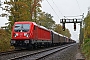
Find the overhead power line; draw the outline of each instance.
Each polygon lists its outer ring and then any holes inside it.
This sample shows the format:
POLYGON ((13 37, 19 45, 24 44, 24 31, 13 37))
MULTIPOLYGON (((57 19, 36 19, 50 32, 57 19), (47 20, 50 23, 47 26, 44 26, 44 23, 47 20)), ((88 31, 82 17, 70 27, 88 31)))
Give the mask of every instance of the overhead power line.
POLYGON ((58 15, 54 9, 50 4, 48 1, 49 0, 46 0, 52 9, 55 13, 59 19, 60 19, 58 15))
POLYGON ((67 17, 79 17, 83 15, 77 15, 75 16, 64 16, 67 17))
POLYGON ((78 6, 81 13, 82 13, 80 6, 77 0, 76 1, 78 6))
POLYGON ((64 16, 57 6, 54 2, 53 0, 52 1, 53 3, 62 15, 63 16, 64 16))

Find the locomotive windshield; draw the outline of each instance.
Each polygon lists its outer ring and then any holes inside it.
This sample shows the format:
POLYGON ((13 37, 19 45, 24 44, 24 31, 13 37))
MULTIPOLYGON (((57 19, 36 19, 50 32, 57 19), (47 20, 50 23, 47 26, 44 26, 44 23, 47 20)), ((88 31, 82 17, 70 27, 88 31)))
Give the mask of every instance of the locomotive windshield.
POLYGON ((14 28, 14 31, 17 32, 28 32, 30 28, 30 24, 16 24, 14 28))

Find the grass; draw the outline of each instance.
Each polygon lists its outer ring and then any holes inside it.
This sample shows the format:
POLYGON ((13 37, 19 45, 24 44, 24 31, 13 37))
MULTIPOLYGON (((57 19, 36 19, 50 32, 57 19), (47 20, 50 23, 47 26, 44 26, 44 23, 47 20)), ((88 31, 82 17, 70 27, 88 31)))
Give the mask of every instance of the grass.
POLYGON ((85 38, 84 43, 82 46, 82 53, 84 53, 86 58, 86 60, 90 60, 90 39, 86 39, 85 38))

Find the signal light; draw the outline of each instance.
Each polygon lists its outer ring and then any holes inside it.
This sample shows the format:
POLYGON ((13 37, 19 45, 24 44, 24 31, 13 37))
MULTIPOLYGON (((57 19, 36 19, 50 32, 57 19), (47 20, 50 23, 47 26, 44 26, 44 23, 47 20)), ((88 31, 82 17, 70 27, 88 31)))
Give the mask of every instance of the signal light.
POLYGON ((74 31, 76 31, 76 23, 74 23, 74 31))
POLYGON ((62 27, 63 31, 65 31, 65 24, 64 22, 62 27))

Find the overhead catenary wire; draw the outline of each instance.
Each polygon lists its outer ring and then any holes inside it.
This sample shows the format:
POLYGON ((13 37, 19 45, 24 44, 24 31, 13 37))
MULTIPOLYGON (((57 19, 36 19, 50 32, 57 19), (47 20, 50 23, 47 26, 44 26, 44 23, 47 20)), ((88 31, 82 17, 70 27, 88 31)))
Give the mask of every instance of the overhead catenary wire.
MULTIPOLYGON (((52 0, 53 3, 59 11, 64 18, 64 19, 67 18, 68 20, 68 17, 80 17, 82 15, 70 16, 64 16, 61 11, 60 11, 58 7, 55 3, 54 0, 52 0)), ((51 5, 48 0, 46 0, 52 9, 55 13, 59 19, 60 19, 58 15, 54 9, 51 5)), ((81 9, 77 0, 76 1, 78 6, 81 13, 82 13, 81 9)), ((77 18, 72 18, 75 19, 77 18)))
POLYGON ((81 13, 82 13, 80 6, 77 0, 76 1, 78 6, 81 13))
MULTIPOLYGON (((82 13, 80 6, 77 0, 76 0, 78 7, 81 13, 82 13)), ((78 15, 76 16, 64 16, 67 17, 80 17, 82 15, 78 15)))
POLYGON ((61 15, 65 17, 62 13, 58 7, 54 2, 53 0, 52 0, 53 4, 54 4, 61 14, 61 15))
POLYGON ((79 17, 83 15, 77 15, 75 16, 64 16, 67 17, 79 17))
POLYGON ((55 13, 59 19, 60 19, 58 15, 54 9, 48 1, 49 0, 46 0, 52 9, 55 13))
MULTIPOLYGON (((52 1, 53 3, 62 15, 63 16, 65 17, 63 18, 72 17, 79 17, 81 15, 73 16, 64 16, 57 6, 53 0, 52 1)), ((77 2, 80 12, 82 13, 81 9, 77 0, 75 1, 77 2)))

